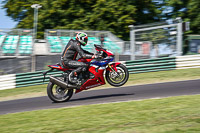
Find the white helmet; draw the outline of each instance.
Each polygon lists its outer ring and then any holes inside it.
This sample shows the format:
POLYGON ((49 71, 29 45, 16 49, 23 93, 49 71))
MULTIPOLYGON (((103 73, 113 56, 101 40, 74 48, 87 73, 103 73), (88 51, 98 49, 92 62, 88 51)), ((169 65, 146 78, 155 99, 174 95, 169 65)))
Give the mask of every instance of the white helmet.
POLYGON ((77 40, 84 46, 86 46, 88 41, 88 37, 86 33, 82 32, 78 32, 76 36, 76 40, 77 40))

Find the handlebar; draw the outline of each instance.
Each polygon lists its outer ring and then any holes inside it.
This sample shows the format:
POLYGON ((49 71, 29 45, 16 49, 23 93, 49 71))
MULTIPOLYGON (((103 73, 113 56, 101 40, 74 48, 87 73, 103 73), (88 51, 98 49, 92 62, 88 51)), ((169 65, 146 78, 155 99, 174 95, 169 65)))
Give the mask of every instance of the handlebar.
POLYGON ((101 45, 94 44, 95 48, 102 49, 103 49, 101 45))

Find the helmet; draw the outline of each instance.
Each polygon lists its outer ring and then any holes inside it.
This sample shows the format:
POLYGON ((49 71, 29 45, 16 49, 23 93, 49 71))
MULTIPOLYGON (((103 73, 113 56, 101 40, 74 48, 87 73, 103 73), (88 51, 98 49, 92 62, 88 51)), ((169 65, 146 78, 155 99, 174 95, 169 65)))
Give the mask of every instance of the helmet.
POLYGON ((80 33, 77 33, 76 37, 76 41, 77 39, 83 46, 87 45, 88 39, 88 38, 87 34, 83 32, 78 32, 80 33))

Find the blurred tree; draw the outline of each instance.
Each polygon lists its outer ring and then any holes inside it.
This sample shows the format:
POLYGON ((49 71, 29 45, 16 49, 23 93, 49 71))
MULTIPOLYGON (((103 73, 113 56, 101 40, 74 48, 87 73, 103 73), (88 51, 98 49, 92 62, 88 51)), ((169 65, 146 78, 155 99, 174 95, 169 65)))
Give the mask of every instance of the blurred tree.
POLYGON ((186 8, 187 10, 187 11, 184 15, 184 13, 180 15, 185 21, 190 21, 191 26, 191 30, 193 34, 200 34, 200 0, 189 0, 186 8))
POLYGON ((94 6, 91 16, 89 18, 90 27, 95 30, 108 30, 117 35, 117 36, 126 40, 128 40, 129 36, 129 32, 130 30, 127 26, 134 24, 143 24, 155 21, 154 17, 158 14, 158 10, 155 7, 151 0, 146 0, 142 1, 138 0, 133 1, 131 0, 108 0, 110 1, 102 0, 98 0, 94 6))
POLYGON ((163 1, 159 3, 161 4, 156 4, 160 6, 159 8, 162 10, 161 17, 166 20, 169 19, 173 19, 177 17, 181 17, 183 20, 184 21, 190 21, 190 23, 191 31, 188 33, 199 34, 200 34, 200 0, 161 0, 159 1, 163 1))
MULTIPOLYGON (((189 34, 200 34, 200 0, 154 0, 155 4, 156 4, 158 9, 162 11, 160 18, 164 19, 165 20, 174 19, 177 17, 181 17, 184 22, 189 21, 190 23, 190 31, 186 31, 183 36, 186 40, 186 35, 189 34)), ((187 53, 189 46, 188 47, 189 43, 186 41, 184 41, 183 50, 183 54, 187 53)))
POLYGON ((159 14, 161 13, 156 7, 154 3, 150 0, 115 0, 33 0, 35 1, 29 0, 3 0, 3 4, 4 4, 3 8, 6 9, 7 15, 11 17, 14 20, 19 22, 16 28, 33 28, 33 16, 34 11, 31 7, 31 5, 36 3, 42 5, 42 8, 39 9, 38 24, 38 37, 43 39, 42 32, 46 29, 62 29, 91 30, 108 30, 115 34, 119 37, 126 40, 129 38, 129 30, 128 25, 135 24, 135 25, 139 24, 143 24, 152 22, 159 21, 159 14))

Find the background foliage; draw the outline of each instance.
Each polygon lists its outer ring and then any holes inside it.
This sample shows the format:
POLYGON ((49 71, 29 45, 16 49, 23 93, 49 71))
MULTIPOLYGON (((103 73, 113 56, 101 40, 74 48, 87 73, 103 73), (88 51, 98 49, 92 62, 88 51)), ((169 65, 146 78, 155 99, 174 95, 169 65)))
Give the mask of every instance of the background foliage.
POLYGON ((127 41, 129 37, 129 30, 128 25, 134 24, 132 25, 144 24, 178 17, 179 16, 186 20, 191 22, 192 33, 200 33, 200 29, 199 25, 200 23, 200 1, 198 0, 146 0, 140 1, 142 0, 33 0, 3 0, 3 8, 6 9, 7 15, 11 17, 14 20, 19 22, 16 28, 33 28, 33 17, 34 11, 31 7, 31 5, 37 3, 42 5, 42 8, 39 9, 38 24, 38 37, 43 39, 43 31, 46 29, 58 29, 95 30, 108 30, 115 34, 119 37, 127 41), (166 12, 168 7, 174 8, 173 10, 166 12))

